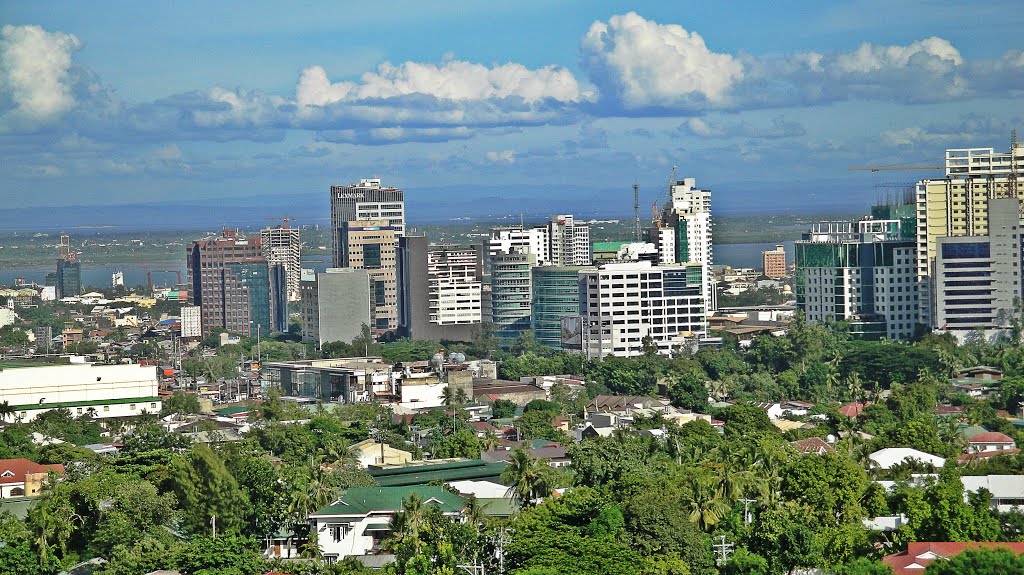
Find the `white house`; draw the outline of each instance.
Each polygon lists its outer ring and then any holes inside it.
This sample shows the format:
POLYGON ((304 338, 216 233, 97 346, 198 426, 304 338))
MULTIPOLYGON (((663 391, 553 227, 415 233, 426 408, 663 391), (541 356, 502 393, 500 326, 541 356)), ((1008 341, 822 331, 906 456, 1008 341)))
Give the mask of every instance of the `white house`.
POLYGON ((986 432, 973 436, 968 440, 967 453, 978 453, 1002 451, 1008 449, 1013 449, 1016 447, 1015 442, 1011 437, 999 432, 986 432))
POLYGON ((331 564, 347 557, 384 554, 384 542, 391 533, 391 521, 402 508, 403 502, 415 493, 426 505, 438 506, 447 517, 460 518, 464 504, 462 497, 437 486, 412 486, 408 487, 381 487, 351 488, 337 501, 308 516, 311 532, 316 533, 318 546, 325 561, 331 564))
POLYGON ((991 495, 991 506, 1000 512, 1008 512, 1013 510, 1024 511, 1024 475, 988 475, 986 476, 962 476, 961 480, 964 486, 965 496, 970 492, 975 492, 985 488, 991 495))
POLYGON ((937 468, 942 468, 945 462, 945 459, 925 452, 910 448, 884 448, 869 455, 868 457, 877 464, 879 468, 887 470, 906 461, 917 461, 923 463, 930 464, 937 468))

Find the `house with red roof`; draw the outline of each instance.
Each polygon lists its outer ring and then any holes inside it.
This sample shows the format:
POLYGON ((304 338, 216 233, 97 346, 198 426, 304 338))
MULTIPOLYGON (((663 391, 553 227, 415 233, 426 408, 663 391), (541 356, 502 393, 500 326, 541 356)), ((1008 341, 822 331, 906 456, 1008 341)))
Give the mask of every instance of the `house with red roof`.
POLYGON ((850 418, 855 418, 861 415, 866 407, 871 406, 873 402, 851 402, 841 406, 838 410, 839 413, 850 418))
POLYGON ((797 449, 802 454, 810 454, 821 455, 828 453, 835 452, 834 448, 819 437, 811 437, 804 439, 790 442, 790 445, 797 449))
POLYGON ((886 556, 881 560, 891 568, 895 575, 921 575, 929 564, 934 561, 952 558, 967 549, 990 548, 1005 548, 1019 555, 1024 553, 1024 542, 1007 543, 999 542, 910 542, 907 551, 886 556))
POLYGON ((65 466, 57 464, 39 464, 24 458, 0 460, 0 498, 24 497, 29 496, 37 496, 41 494, 50 472, 55 472, 62 476, 65 466))
POLYGON ((967 453, 979 453, 1001 451, 1016 448, 1015 441, 1007 435, 1000 432, 989 431, 975 435, 968 440, 967 449, 967 453))

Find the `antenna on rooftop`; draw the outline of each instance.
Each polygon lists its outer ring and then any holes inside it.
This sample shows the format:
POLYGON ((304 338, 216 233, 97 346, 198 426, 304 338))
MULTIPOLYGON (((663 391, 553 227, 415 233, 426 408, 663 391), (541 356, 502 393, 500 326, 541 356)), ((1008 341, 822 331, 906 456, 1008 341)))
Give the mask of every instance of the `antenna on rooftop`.
POLYGON ((639 242, 641 234, 640 211, 638 188, 638 184, 635 179, 633 186, 634 196, 634 241, 639 242))

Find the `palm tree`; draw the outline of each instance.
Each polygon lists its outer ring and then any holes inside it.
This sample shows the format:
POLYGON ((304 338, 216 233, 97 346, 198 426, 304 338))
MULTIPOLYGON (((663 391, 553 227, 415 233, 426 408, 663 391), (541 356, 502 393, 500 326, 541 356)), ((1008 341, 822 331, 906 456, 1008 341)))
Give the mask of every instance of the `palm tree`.
POLYGON ((945 417, 936 417, 936 422, 938 429, 938 433, 939 439, 944 443, 956 447, 958 451, 962 451, 967 445, 967 441, 960 429, 958 420, 950 415, 945 417))
POLYGON ((726 498, 721 495, 717 479, 706 469, 690 475, 688 482, 692 491, 692 498, 690 502, 690 520, 695 522, 702 530, 708 531, 720 522, 730 510, 730 506, 726 498))
POLYGON ((517 448, 512 454, 508 465, 501 475, 502 482, 509 485, 509 493, 523 506, 531 505, 542 498, 550 496, 554 489, 554 472, 545 459, 533 459, 523 448, 517 448))
POLYGON ((457 388, 454 394, 454 400, 455 404, 461 406, 469 402, 469 398, 464 388, 457 388))
POLYGON ((13 417, 16 413, 16 411, 7 400, 0 402, 0 422, 5 422, 9 417, 13 417))
POLYGON ((480 446, 482 451, 492 451, 497 448, 500 443, 496 433, 494 429, 488 429, 480 440, 480 446))
POLYGON ((420 531, 426 520, 427 509, 424 502, 414 491, 402 503, 402 510, 395 515, 390 522, 390 529, 391 533, 388 543, 392 547, 409 538, 412 542, 418 555, 421 548, 420 531))
POLYGON ((345 466, 358 463, 359 459, 352 449, 348 441, 344 439, 336 439, 338 440, 327 442, 324 446, 324 451, 320 458, 322 463, 327 463, 334 468, 345 467, 345 466))

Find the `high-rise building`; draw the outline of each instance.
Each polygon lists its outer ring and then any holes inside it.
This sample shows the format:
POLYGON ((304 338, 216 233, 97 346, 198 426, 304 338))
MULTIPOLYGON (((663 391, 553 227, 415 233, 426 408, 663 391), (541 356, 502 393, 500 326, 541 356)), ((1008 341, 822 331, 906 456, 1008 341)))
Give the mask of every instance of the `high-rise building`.
POLYGON ((398 312, 397 243, 396 231, 392 228, 387 220, 358 220, 341 223, 341 232, 342 244, 340 248, 343 267, 367 271, 372 281, 371 299, 372 303, 372 328, 380 332, 394 330, 398 325, 398 312))
POLYGON ((648 261, 606 264, 597 269, 580 272, 580 312, 582 316, 582 347, 587 357, 603 357, 607 356, 634 357, 642 355, 646 337, 657 348, 659 353, 668 355, 678 348, 693 345, 707 336, 708 326, 704 292, 706 264, 697 263, 668 266, 654 266, 648 261))
MULTIPOLYGON (((917 241, 917 275, 923 285, 932 282, 931 269, 935 262, 939 237, 988 236, 990 212, 988 203, 990 199, 1008 197, 1024 200, 1024 181, 1018 184, 1024 165, 1024 145, 1019 145, 1010 152, 997 152, 992 148, 950 149, 946 151, 945 162, 946 178, 920 180, 916 185, 917 241), (1011 174, 1011 168, 1015 164, 1017 172, 1011 174)), ((922 305, 927 323, 934 327, 941 327, 932 315, 936 307, 930 292, 922 292, 922 305)))
POLYGON ((430 321, 436 325, 477 324, 482 323, 482 246, 471 246, 467 247, 447 245, 431 247, 427 253, 428 279, 428 289, 430 305, 430 321))
POLYGON ((82 291, 81 276, 81 269, 77 251, 72 249, 70 236, 62 235, 60 239, 59 257, 57 261, 55 284, 58 298, 63 298, 81 295, 82 291))
POLYGON ((200 306, 183 306, 180 313, 181 335, 182 338, 202 338, 202 315, 200 306))
POLYGON ((801 241, 796 242, 796 305, 810 321, 845 321, 854 337, 864 339, 905 339, 914 335, 920 323, 920 290, 916 275, 916 249, 914 241, 904 229, 905 223, 900 220, 876 220, 868 218, 857 222, 825 222, 814 225, 801 241))
POLYGON ((311 270, 303 270, 301 286, 302 298, 302 334, 304 339, 313 339, 319 347, 328 342, 349 342, 361 335, 362 325, 372 325, 371 312, 371 279, 368 271, 350 268, 329 268, 324 272, 315 272, 311 270))
MULTIPOLYGON (((670 189, 670 198, 662 205, 662 210, 655 223, 655 230, 650 232, 649 241, 659 247, 659 260, 662 264, 677 263, 703 263, 709 271, 713 263, 711 204, 711 191, 697 188, 694 177, 674 181, 670 189)), ((712 274, 706 272, 704 287, 708 310, 717 309, 717 298, 716 285, 712 274)))
POLYGON ((281 326, 275 326, 273 319, 277 310, 272 310, 275 301, 281 300, 272 293, 270 268, 263 254, 260 238, 246 239, 234 231, 227 230, 221 237, 193 241, 189 249, 187 266, 195 304, 201 308, 203 334, 207 335, 218 329, 251 336, 270 333, 281 326))
POLYGON ((572 215, 557 215, 551 217, 547 227, 550 263, 557 266, 577 266, 590 265, 592 261, 592 256, 589 225, 575 221, 572 215))
POLYGON ((470 341, 490 306, 489 301, 484 301, 488 296, 482 285, 483 251, 482 246, 461 247, 447 246, 431 247, 425 236, 406 236, 400 239, 399 257, 400 311, 400 334, 410 338, 452 341, 470 341))
POLYGON ((591 268, 583 266, 564 267, 558 266, 545 266, 533 268, 531 276, 531 309, 530 326, 536 341, 541 344, 553 349, 562 349, 562 321, 567 318, 577 318, 581 316, 580 301, 580 272, 591 268))
POLYGON ((536 258, 529 250, 513 248, 509 253, 499 253, 490 257, 491 265, 491 321, 494 327, 496 337, 504 341, 514 340, 522 333, 531 329, 531 269, 536 265, 536 258))
POLYGON ((780 279, 786 276, 787 272, 785 247, 781 244, 777 244, 773 250, 767 250, 762 252, 762 256, 764 275, 771 279, 780 279))
POLYGON ((345 258, 341 250, 344 243, 342 228, 347 221, 386 220, 386 225, 392 229, 397 238, 405 234, 405 217, 404 192, 396 188, 382 188, 380 179, 362 179, 359 183, 346 186, 331 186, 332 258, 332 267, 350 267, 344 263, 345 258))
POLYGON ((993 198, 988 201, 987 235, 979 235, 937 238, 933 273, 935 309, 934 308, 935 328, 952 333, 962 340, 972 331, 981 330, 988 336, 999 334, 1009 335, 1015 315, 1015 307, 1022 295, 1021 271, 1024 267, 1024 227, 1020 216, 1021 202, 1015 198, 993 198))
POLYGON ((491 228, 487 248, 489 256, 493 257, 500 254, 508 254, 515 250, 519 251, 528 250, 533 254, 537 265, 546 265, 550 259, 550 249, 548 228, 540 226, 529 228, 525 228, 521 226, 502 228, 491 228))
POLYGON ((301 244, 300 229, 291 227, 286 226, 277 226, 261 230, 261 240, 265 257, 271 266, 279 264, 284 266, 287 286, 287 297, 289 301, 297 301, 300 297, 301 255, 301 244))

